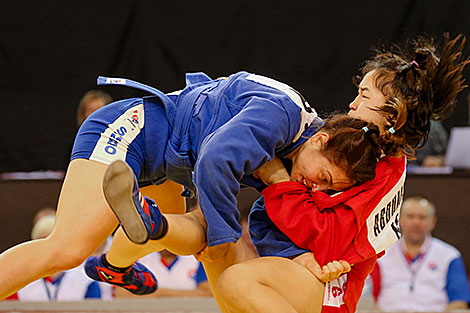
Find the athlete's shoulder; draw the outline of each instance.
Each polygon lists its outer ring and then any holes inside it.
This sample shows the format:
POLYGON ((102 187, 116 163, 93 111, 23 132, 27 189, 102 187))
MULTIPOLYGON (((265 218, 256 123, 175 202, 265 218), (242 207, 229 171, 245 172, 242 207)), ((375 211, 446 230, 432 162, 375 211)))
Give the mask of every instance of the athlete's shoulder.
POLYGON ((396 173, 400 175, 404 173, 406 169, 406 158, 404 157, 392 157, 386 156, 381 158, 377 164, 377 174, 388 175, 393 174, 391 173, 396 173))
POLYGON ((395 187, 398 183, 403 184, 406 176, 406 159, 403 157, 398 158, 396 157, 386 157, 381 158, 378 162, 376 166, 376 173, 375 178, 371 181, 362 185, 368 189, 373 189, 382 188, 389 189, 395 187))

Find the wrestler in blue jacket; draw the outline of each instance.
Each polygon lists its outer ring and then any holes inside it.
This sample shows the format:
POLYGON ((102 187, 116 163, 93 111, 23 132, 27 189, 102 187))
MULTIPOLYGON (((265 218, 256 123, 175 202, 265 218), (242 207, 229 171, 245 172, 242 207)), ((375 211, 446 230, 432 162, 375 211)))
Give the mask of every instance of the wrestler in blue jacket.
POLYGON ((207 241, 210 246, 237 241, 241 235, 236 199, 241 187, 250 186, 261 190, 265 185, 251 174, 276 155, 282 158, 304 142, 322 126, 323 122, 300 94, 289 86, 269 78, 245 72, 239 72, 228 77, 214 80, 202 73, 186 74, 186 86, 183 90, 166 95, 158 90, 126 79, 100 78, 98 83, 124 85, 149 91, 154 96, 118 101, 95 112, 80 130, 73 151, 72 158, 90 158, 109 164, 117 159, 125 159, 139 179, 139 185, 159 184, 168 179, 184 185, 188 196, 196 194, 208 225, 207 241), (109 155, 116 150, 126 152, 109 155), (114 121, 123 120, 122 125, 114 121), (133 132, 133 136, 125 137, 133 132))

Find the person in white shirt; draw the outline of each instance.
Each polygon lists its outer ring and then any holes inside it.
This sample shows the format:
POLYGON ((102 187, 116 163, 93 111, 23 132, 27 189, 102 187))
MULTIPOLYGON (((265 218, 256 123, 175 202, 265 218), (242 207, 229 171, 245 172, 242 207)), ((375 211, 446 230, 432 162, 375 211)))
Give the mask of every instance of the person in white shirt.
POLYGON ((402 237, 397 243, 387 250, 385 256, 379 259, 375 268, 371 275, 373 287, 373 292, 378 308, 383 311, 439 311, 461 309, 467 309, 470 298, 468 279, 460 252, 451 245, 431 236, 431 232, 434 228, 437 220, 435 207, 431 201, 421 196, 411 196, 404 201, 401 213, 400 222, 402 237))

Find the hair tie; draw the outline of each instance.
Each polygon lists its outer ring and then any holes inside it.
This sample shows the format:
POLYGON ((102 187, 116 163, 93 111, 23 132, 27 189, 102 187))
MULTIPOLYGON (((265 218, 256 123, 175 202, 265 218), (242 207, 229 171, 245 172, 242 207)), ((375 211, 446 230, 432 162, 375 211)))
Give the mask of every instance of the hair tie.
POLYGON ((392 127, 391 127, 387 130, 392 134, 396 133, 395 132, 395 129, 392 127))
POLYGON ((362 129, 365 133, 369 131, 368 127, 364 126, 362 129))
POLYGON ((415 65, 416 65, 417 68, 419 68, 419 65, 414 59, 411 63, 415 65))

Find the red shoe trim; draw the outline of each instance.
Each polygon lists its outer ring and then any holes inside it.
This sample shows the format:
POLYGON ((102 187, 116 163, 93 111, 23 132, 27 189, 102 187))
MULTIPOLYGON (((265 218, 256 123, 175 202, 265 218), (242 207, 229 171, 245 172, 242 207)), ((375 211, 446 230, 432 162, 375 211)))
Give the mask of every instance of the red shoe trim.
POLYGON ((144 280, 143 285, 150 287, 154 287, 155 285, 155 281, 151 274, 149 273, 144 272, 143 274, 145 279, 145 282, 144 280))

